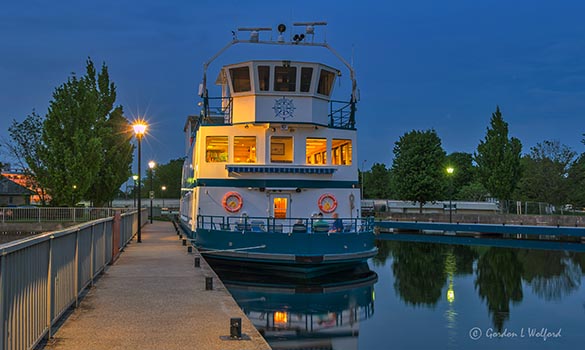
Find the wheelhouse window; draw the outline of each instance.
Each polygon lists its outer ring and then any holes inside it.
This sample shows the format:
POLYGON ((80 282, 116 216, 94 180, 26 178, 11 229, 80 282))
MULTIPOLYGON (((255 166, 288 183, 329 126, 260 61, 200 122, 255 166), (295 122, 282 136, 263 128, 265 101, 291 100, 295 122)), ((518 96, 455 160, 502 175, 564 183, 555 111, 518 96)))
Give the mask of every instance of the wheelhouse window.
POLYGON ((332 165, 352 165, 352 141, 348 139, 332 139, 332 165))
POLYGON ((233 155, 233 163, 256 163, 256 137, 242 136, 234 136, 233 155))
POLYGON ((206 136, 206 162, 228 162, 228 136, 206 136))
POLYGON ((274 91, 287 91, 292 92, 296 91, 296 67, 284 66, 276 66, 274 75, 275 75, 274 87, 274 91))
POLYGON ((317 92, 320 94, 328 96, 331 94, 332 87, 335 75, 333 72, 325 70, 321 70, 320 73, 318 87, 317 92))
POLYGON ((309 67, 303 67, 301 68, 301 72, 300 91, 303 92, 309 92, 312 78, 313 68, 309 67))
POLYGON ((326 164, 327 142, 326 138, 306 138, 306 150, 307 164, 326 164))
POLYGON ((232 81, 232 85, 234 93, 251 91, 251 85, 249 67, 245 66, 246 67, 230 68, 230 76, 232 81))
POLYGON ((258 66, 258 75, 259 87, 259 91, 268 91, 269 89, 270 71, 270 67, 268 66, 258 66))
POLYGON ((293 163, 293 138, 289 137, 273 136, 270 141, 270 161, 276 163, 293 163))

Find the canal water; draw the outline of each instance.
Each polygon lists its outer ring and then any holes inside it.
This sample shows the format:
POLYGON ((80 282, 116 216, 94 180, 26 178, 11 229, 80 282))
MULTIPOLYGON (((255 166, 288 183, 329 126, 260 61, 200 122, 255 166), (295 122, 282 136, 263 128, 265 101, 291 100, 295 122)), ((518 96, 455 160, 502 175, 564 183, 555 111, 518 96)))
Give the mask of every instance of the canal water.
POLYGON ((247 271, 217 270, 220 276, 242 309, 274 349, 331 349, 340 350, 363 349, 580 349, 585 343, 585 254, 559 250, 543 250, 397 241, 378 241, 379 254, 365 265, 317 280, 308 281, 247 271))

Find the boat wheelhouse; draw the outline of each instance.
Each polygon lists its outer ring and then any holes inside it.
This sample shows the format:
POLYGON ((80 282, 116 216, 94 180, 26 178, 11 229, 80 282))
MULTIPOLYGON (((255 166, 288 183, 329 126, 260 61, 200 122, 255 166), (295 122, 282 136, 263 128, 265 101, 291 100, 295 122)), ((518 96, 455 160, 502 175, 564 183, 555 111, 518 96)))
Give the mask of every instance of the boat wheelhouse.
MULTIPOLYGON (((280 25, 278 41, 258 41, 258 32, 268 28, 244 28, 240 31, 251 31, 251 40, 240 40, 236 38, 204 65, 204 77, 199 92, 202 98, 200 115, 188 117, 185 127, 187 155, 183 171, 183 193, 181 201, 181 219, 183 227, 203 254, 218 258, 250 263, 267 263, 278 269, 304 269, 310 271, 322 271, 366 260, 376 254, 371 222, 360 217, 360 191, 357 176, 355 112, 357 99, 354 69, 342 59, 349 71, 352 82, 351 99, 345 102, 332 99, 334 84, 342 71, 321 63, 289 60, 253 60, 222 66, 216 81, 221 89, 221 97, 209 97, 207 86, 207 69, 210 63, 229 47, 238 43, 256 43, 282 45, 319 46, 331 49, 326 43, 302 42, 298 33, 290 44, 283 40, 284 25, 280 25)), ((301 23, 306 29, 307 36, 314 36, 314 27, 324 22, 301 23)))

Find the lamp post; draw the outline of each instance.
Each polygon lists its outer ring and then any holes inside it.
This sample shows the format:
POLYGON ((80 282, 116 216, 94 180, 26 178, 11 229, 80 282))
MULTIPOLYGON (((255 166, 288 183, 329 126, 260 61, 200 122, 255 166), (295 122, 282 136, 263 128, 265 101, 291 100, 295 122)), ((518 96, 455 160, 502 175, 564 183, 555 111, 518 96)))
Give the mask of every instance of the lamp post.
POLYGON ((150 191, 149 195, 150 199, 150 222, 152 225, 153 221, 153 199, 154 195, 153 188, 153 170, 156 165, 156 164, 153 160, 149 161, 148 165, 150 169, 150 191))
POLYGON ((449 223, 452 223, 452 204, 453 190, 452 181, 453 183, 452 176, 454 172, 454 168, 452 167, 448 167, 446 170, 449 177, 449 223))
MULTIPOLYGON (((138 144, 138 173, 137 177, 138 187, 138 191, 140 191, 141 185, 141 141, 145 133, 146 133, 147 125, 144 121, 138 120, 132 125, 138 144)), ((141 196, 138 192, 138 220, 137 239, 137 243, 141 243, 141 196)))
POLYGON ((167 187, 163 185, 161 188, 162 192, 162 205, 163 209, 165 207, 164 202, 165 195, 164 194, 167 188, 167 187))
MULTIPOLYGON (((138 175, 136 174, 135 173, 132 177, 132 178, 134 182, 134 186, 133 203, 133 207, 136 208, 137 190, 137 185, 138 175)), ((139 192, 139 189, 138 190, 139 192)))

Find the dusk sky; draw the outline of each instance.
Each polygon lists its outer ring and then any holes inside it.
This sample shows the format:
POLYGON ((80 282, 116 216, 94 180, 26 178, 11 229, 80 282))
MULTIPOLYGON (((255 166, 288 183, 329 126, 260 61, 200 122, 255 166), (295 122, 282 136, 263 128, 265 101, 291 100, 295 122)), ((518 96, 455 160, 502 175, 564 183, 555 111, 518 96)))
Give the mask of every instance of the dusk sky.
MULTIPOLYGON (((585 130, 585 1, 454 0, 344 1, 150 1, 37 1, 5 2, 0 11, 0 137, 7 138, 9 125, 13 119, 20 121, 34 110, 45 116, 54 89, 75 72, 78 76, 84 73, 86 59, 90 56, 96 65, 108 64, 111 80, 117 85, 118 99, 129 119, 143 115, 151 124, 150 135, 144 140, 143 159, 165 163, 184 154, 182 129, 187 115, 198 114, 197 88, 201 78, 203 63, 231 40, 231 31, 244 26, 275 26, 300 21, 327 21, 327 40, 343 57, 354 62, 361 97, 357 115, 359 164, 369 169, 375 161, 391 165, 394 142, 407 131, 435 128, 447 152, 474 152, 480 140, 484 138, 491 114, 498 104, 510 128, 510 134, 521 139, 524 154, 539 141, 557 140, 579 153, 585 151, 580 141, 585 130)), ((285 50, 274 53, 244 46, 237 46, 227 51, 209 71, 213 82, 221 65, 252 59, 285 59, 285 50)), ((341 69, 345 77, 335 88, 346 92, 350 85, 343 65, 324 49, 316 49, 303 60, 318 60, 341 69)), ((7 160, 5 150, 0 147, 0 161, 7 160)))

